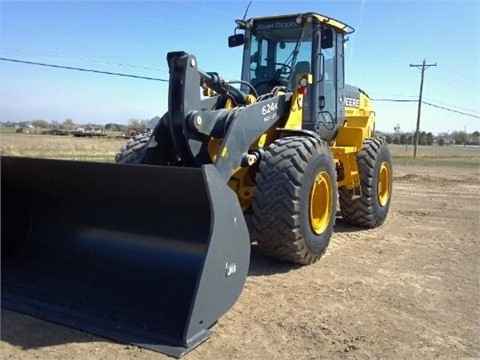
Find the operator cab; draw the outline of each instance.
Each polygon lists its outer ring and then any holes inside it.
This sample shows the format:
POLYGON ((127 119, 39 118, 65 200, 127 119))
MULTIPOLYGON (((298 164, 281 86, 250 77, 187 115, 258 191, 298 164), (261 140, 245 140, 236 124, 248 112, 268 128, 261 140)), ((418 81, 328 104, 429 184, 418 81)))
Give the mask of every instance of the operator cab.
MULTIPOLYGON (((229 38, 229 47, 244 45, 242 73, 242 80, 252 84, 260 97, 266 97, 280 90, 291 92, 295 91, 297 75, 309 73, 313 75, 313 84, 309 85, 307 93, 304 97, 303 116, 303 128, 314 131, 327 141, 333 138, 339 126, 343 124, 345 116, 344 89, 344 37, 354 31, 351 27, 333 19, 315 13, 306 13, 272 17, 258 18, 246 20, 237 20, 237 28, 244 30, 246 34, 235 34, 229 38)), ((249 91, 246 86, 243 91, 249 91)))

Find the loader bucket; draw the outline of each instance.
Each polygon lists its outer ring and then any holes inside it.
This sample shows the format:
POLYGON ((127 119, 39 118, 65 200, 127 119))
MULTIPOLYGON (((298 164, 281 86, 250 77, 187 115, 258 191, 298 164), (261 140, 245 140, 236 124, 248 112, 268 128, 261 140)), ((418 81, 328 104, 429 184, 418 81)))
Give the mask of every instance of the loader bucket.
POLYGON ((227 186, 213 165, 205 165, 201 169, 110 164, 13 157, 1 157, 1 286, 3 307, 123 342, 130 343, 174 356, 180 357, 210 336, 210 328, 237 300, 247 276, 250 254, 250 242, 244 218, 235 195, 227 186))

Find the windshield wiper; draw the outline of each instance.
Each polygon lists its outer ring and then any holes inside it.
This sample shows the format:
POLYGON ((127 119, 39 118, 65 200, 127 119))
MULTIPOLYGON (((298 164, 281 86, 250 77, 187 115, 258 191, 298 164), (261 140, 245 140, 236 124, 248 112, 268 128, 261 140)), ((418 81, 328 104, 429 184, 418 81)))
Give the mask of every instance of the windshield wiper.
POLYGON ((294 49, 291 54, 292 58, 291 65, 291 70, 290 74, 288 78, 289 83, 291 83, 291 79, 293 75, 295 66, 296 66, 297 58, 299 53, 300 47, 304 37, 306 27, 306 23, 304 23, 301 32, 294 49))
POLYGON ((294 68, 296 64, 301 44, 305 35, 306 23, 304 23, 300 34, 298 39, 297 40, 295 47, 285 61, 281 67, 275 71, 275 73, 272 79, 271 80, 272 83, 276 82, 280 77, 283 71, 283 69, 289 66, 290 68, 290 73, 288 79, 288 83, 291 83, 291 78, 294 72, 294 68), (291 63, 290 67, 288 64, 290 61, 288 60, 291 58, 291 63))

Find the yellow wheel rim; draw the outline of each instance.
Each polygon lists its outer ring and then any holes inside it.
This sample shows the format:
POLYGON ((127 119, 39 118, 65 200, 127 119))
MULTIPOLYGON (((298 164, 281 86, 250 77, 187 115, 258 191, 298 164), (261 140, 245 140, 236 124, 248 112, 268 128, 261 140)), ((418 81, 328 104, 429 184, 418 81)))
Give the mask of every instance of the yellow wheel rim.
POLYGON ((330 221, 332 213, 332 184, 331 179, 327 172, 321 171, 317 176, 312 186, 310 194, 309 220, 313 232, 318 235, 322 234, 326 229, 330 221))
POLYGON ((380 167, 378 179, 377 190, 378 200, 381 207, 385 206, 388 202, 390 197, 391 191, 391 170, 390 166, 387 162, 383 162, 380 167))

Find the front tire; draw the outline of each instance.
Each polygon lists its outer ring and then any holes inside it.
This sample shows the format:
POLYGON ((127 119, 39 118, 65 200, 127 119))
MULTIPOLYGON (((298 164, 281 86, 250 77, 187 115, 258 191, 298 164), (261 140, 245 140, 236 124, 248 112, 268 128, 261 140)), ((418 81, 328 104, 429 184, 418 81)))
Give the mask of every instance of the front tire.
POLYGON ((344 220, 353 225, 374 228, 380 226, 386 219, 389 209, 392 191, 392 162, 390 153, 388 148, 383 140, 378 138, 364 140, 363 149, 357 154, 357 164, 360 175, 361 183, 361 196, 357 198, 352 196, 352 192, 344 187, 339 189, 339 198, 341 213, 344 220))
POLYGON ((316 262, 324 253, 332 236, 335 219, 337 200, 337 187, 336 174, 333 157, 327 145, 324 141, 309 137, 288 137, 277 140, 265 149, 256 178, 256 184, 254 192, 252 233, 254 233, 260 249, 269 256, 281 261, 304 265, 316 262))

